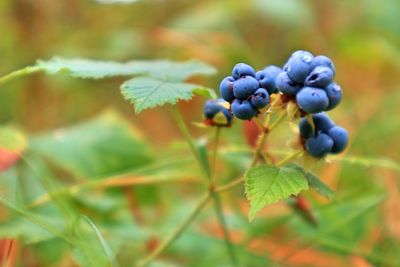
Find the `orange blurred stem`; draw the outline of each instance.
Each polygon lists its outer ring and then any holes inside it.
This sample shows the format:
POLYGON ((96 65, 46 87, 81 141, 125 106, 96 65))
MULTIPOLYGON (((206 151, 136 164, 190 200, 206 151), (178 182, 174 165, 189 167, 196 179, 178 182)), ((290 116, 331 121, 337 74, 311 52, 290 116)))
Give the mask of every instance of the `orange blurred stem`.
POLYGON ((318 223, 316 219, 310 203, 309 203, 307 199, 306 199, 300 195, 296 196, 292 196, 294 203, 291 204, 292 208, 302 216, 311 226, 316 227, 318 226, 318 223))

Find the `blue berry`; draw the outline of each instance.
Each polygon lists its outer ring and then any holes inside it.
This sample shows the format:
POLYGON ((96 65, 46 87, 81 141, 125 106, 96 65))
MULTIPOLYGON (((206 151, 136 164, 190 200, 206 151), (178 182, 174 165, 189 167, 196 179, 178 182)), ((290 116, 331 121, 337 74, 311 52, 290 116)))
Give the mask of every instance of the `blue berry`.
POLYGON ((306 139, 313 135, 315 133, 313 133, 311 125, 308 122, 306 118, 302 118, 299 123, 299 127, 300 135, 302 138, 306 139))
POLYGON ((256 79, 251 76, 243 76, 235 81, 233 87, 233 93, 235 98, 239 99, 244 100, 251 96, 259 87, 259 83, 256 79))
POLYGON ((298 91, 302 88, 302 86, 291 80, 286 72, 282 72, 277 76, 276 81, 276 86, 283 94, 288 95, 292 95, 292 96, 296 95, 298 91))
POLYGON ((220 91, 221 97, 225 100, 229 102, 232 102, 234 98, 233 91, 233 82, 235 81, 233 77, 232 76, 228 76, 221 81, 220 86, 220 91))
POLYGON ((297 103, 302 110, 308 113, 318 113, 324 110, 328 107, 329 103, 328 97, 325 91, 321 89, 313 87, 305 87, 299 91, 296 96, 296 99, 297 103))
POLYGON ((331 137, 330 138, 327 134, 321 133, 318 134, 308 139, 307 140, 305 145, 307 150, 309 154, 313 156, 313 157, 320 158, 324 157, 326 154, 330 152, 333 146, 334 142, 331 137))
POLYGON ((312 63, 313 55, 309 52, 300 50, 295 52, 294 52, 286 64, 284 69, 292 80, 298 83, 303 83, 306 78, 312 70, 312 63))
POLYGON ((219 112, 220 108, 215 102, 215 100, 207 100, 204 106, 204 113, 205 117, 211 119, 219 112))
POLYGON ((330 110, 336 107, 340 102, 342 98, 342 90, 340 86, 335 83, 330 83, 325 89, 326 92, 329 100, 329 104, 326 110, 330 110))
POLYGON ((318 129, 318 131, 323 131, 321 132, 327 133, 331 128, 335 126, 334 122, 329 118, 329 116, 324 113, 318 113, 313 115, 312 114, 314 124, 316 129, 318 129))
MULTIPOLYGON (((327 134, 331 128, 335 126, 334 122, 324 113, 313 114, 312 117, 315 128, 315 133, 322 132, 327 134)), ((303 138, 308 138, 314 134, 312 130, 312 126, 309 123, 306 118, 302 118, 299 123, 300 136, 303 138)))
POLYGON ((333 145, 331 152, 334 153, 339 153, 343 151, 346 147, 348 143, 348 134, 347 130, 341 127, 337 126, 335 126, 329 130, 328 134, 332 139, 334 144, 333 145))
POLYGON ((253 118, 257 113, 257 110, 251 105, 250 101, 246 100, 243 100, 235 99, 233 102, 231 107, 232 109, 233 114, 238 118, 242 120, 249 120, 253 118))
POLYGON ((333 80, 333 76, 334 76, 333 72, 329 67, 319 66, 318 66, 308 75, 305 81, 305 85, 308 86, 323 88, 330 84, 333 80))
POLYGON ((311 64, 312 68, 313 69, 319 66, 323 66, 327 67, 331 69, 333 73, 334 76, 335 72, 335 67, 333 63, 329 57, 321 55, 314 57, 311 64))
POLYGON ((232 120, 232 115, 230 111, 230 110, 226 107, 230 105, 223 99, 219 98, 220 99, 206 101, 205 105, 204 106, 204 115, 206 119, 210 119, 212 123, 210 124, 215 125, 230 125, 232 120), (222 113, 225 118, 225 122, 223 123, 215 122, 213 121, 214 119, 218 113, 222 113))
POLYGON ((255 93, 251 96, 250 101, 253 106, 257 109, 261 109, 268 105, 269 101, 269 95, 267 91, 263 88, 258 88, 255 93))
POLYGON ((238 79, 241 77, 246 76, 250 76, 255 77, 255 71, 250 65, 243 63, 239 63, 234 66, 232 73, 233 78, 238 79))
POLYGON ((276 66, 271 65, 256 73, 256 78, 259 82, 262 88, 266 89, 267 90, 269 94, 275 93, 279 92, 278 91, 276 87, 276 78, 282 71, 282 69, 276 66))

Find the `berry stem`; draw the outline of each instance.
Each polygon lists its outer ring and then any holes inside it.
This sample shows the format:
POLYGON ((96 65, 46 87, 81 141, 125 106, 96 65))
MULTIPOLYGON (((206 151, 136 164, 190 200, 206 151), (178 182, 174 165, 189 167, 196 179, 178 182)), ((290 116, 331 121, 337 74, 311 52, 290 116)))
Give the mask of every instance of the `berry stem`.
POLYGON ((256 165, 263 148, 267 139, 268 133, 267 131, 263 131, 260 136, 258 140, 258 143, 249 168, 253 167, 256 165))
POLYGON ((276 120, 268 127, 269 131, 271 131, 275 128, 286 118, 287 114, 288 113, 284 110, 276 120))
POLYGON ((214 185, 216 181, 216 165, 218 149, 220 136, 221 130, 221 128, 217 126, 215 132, 213 147, 212 155, 211 160, 211 164, 210 162, 211 168, 211 178, 210 185, 214 185))
POLYGON ((224 214, 223 213, 220 195, 215 190, 211 193, 214 203, 214 205, 217 217, 221 228, 223 232, 224 240, 232 265, 236 267, 239 266, 234 247, 232 244, 229 233, 224 214))
POLYGON ((300 151, 295 151, 294 153, 290 154, 286 157, 277 163, 276 166, 279 167, 283 166, 289 162, 296 158, 302 154, 303 154, 303 151, 299 150, 300 151))
MULTIPOLYGON (((263 125, 256 119, 258 118, 255 119, 257 123, 261 128, 262 132, 261 132, 255 152, 252 160, 250 166, 250 168, 255 166, 256 165, 259 158, 263 149, 269 133, 281 123, 286 116, 287 114, 285 110, 269 127, 267 123, 263 125)), ((269 123, 269 118, 268 121, 269 123)))
POLYGON ((219 193, 222 192, 229 190, 234 187, 238 185, 243 183, 245 180, 244 176, 241 177, 236 179, 229 183, 216 188, 215 191, 219 193))
MULTIPOLYGON (((198 149, 197 149, 184 120, 181 114, 172 106, 171 112, 179 127, 185 139, 189 146, 192 153, 196 159, 204 176, 209 180, 209 189, 210 187, 209 196, 214 200, 214 206, 218 221, 223 231, 225 243, 233 266, 238 266, 235 252, 230 239, 227 227, 224 216, 222 210, 221 202, 218 194, 215 190, 214 178, 215 174, 216 159, 219 139, 220 131, 217 127, 215 138, 214 146, 214 150, 212 154, 212 160, 211 164, 212 168, 211 172, 207 171, 210 166, 206 166, 204 162, 201 158, 198 149)), ((164 250, 166 247, 155 250, 156 254, 150 261, 164 250)), ((201 210, 201 207, 197 211, 198 214, 201 210)), ((170 240, 172 243, 175 239, 170 240)), ((179 236, 177 234, 176 238, 179 236)))
POLYGON ((220 131, 222 130, 218 126, 215 131, 215 136, 213 150, 212 154, 211 163, 212 169, 211 167, 210 188, 210 193, 212 197, 214 202, 214 206, 217 218, 221 228, 223 232, 224 240, 232 265, 233 266, 239 266, 234 247, 233 246, 230 237, 227 224, 223 213, 221 201, 220 196, 215 190, 216 174, 216 166, 218 147, 219 143, 220 131))
POLYGON ((34 67, 30 66, 19 70, 14 71, 4 76, 0 77, 0 85, 1 85, 7 82, 23 76, 24 76, 37 72, 44 70, 41 67, 33 66, 34 67))
POLYGON ((182 116, 177 110, 174 106, 170 108, 171 112, 171 113, 175 120, 189 147, 193 155, 198 163, 201 170, 204 176, 210 178, 210 175, 208 171, 207 172, 208 166, 205 166, 203 161, 195 144, 190 133, 182 116))

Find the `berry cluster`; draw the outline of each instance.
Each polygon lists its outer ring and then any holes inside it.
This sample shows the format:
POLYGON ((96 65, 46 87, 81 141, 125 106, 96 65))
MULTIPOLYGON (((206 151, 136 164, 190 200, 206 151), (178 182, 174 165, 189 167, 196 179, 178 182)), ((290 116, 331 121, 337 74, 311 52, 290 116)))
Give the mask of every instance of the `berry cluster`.
POLYGON ((277 76, 282 70, 275 66, 270 66, 256 73, 252 67, 244 63, 239 63, 234 66, 232 73, 232 76, 225 77, 220 84, 220 92, 222 98, 231 104, 232 113, 238 118, 244 120, 249 120, 258 114, 259 110, 265 107, 269 104, 269 95, 277 92, 275 81, 277 76))
POLYGON ((333 81, 335 73, 334 63, 327 57, 322 55, 316 56, 307 51, 299 50, 292 54, 283 69, 275 66, 269 66, 257 72, 249 64, 239 63, 234 66, 231 76, 225 77, 220 84, 221 99, 207 101, 204 107, 204 112, 207 125, 216 126, 230 126, 234 116, 242 120, 250 120, 262 112, 260 111, 270 103, 270 94, 279 93, 282 104, 281 108, 285 108, 288 101, 296 101, 302 115, 308 113, 314 115, 301 118, 299 123, 301 144, 310 155, 316 158, 322 158, 329 153, 340 153, 346 148, 348 141, 348 132, 343 128, 335 125, 333 121, 322 111, 327 111, 332 109, 340 103, 342 96, 342 88, 333 81), (306 119, 312 119, 312 124, 306 119))
POLYGON ((305 112, 313 114, 330 110, 337 106, 341 100, 342 96, 342 91, 340 86, 336 84, 333 80, 335 73, 335 68, 333 63, 328 57, 321 55, 315 57, 308 51, 299 50, 293 53, 285 65, 282 72, 278 75, 276 82, 276 87, 285 95, 295 97, 298 105, 305 112))
POLYGON ((227 103, 224 99, 220 98, 219 99, 206 101, 205 105, 204 106, 204 115, 206 119, 205 123, 210 126, 219 126, 228 127, 231 125, 232 119, 232 114, 229 107, 229 103, 227 103))
POLYGON ((314 124, 314 131, 312 125, 308 122, 306 118, 302 118, 299 123, 300 135, 303 144, 310 155, 317 158, 321 158, 330 153, 339 153, 343 151, 346 147, 348 143, 348 134, 347 130, 341 127, 335 125, 333 121, 324 113, 320 113, 312 115, 312 119, 314 124))

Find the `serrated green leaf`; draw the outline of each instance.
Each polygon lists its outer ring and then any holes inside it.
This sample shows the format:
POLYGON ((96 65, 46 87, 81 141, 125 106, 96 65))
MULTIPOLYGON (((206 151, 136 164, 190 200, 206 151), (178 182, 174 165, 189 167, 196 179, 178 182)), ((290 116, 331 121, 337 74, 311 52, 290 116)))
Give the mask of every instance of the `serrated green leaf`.
POLYGON ((153 78, 145 77, 137 77, 123 83, 121 87, 121 92, 124 98, 134 104, 135 112, 139 113, 146 109, 152 108, 157 106, 161 106, 167 103, 172 105, 177 103, 180 100, 190 100, 194 94, 202 95, 211 98, 215 98, 215 93, 213 90, 196 85, 187 83, 161 81, 153 78))
POLYGON ((68 171, 80 177, 95 178, 103 176, 111 175, 135 168, 151 162, 152 157, 148 146, 141 137, 139 132, 134 127, 115 112, 105 112, 96 118, 80 124, 63 129, 58 129, 52 132, 40 135, 31 139, 30 148, 33 152, 49 160, 68 171))
POLYGON ((286 167, 295 169, 303 173, 308 182, 309 186, 313 188, 319 193, 323 196, 329 199, 334 199, 336 195, 334 191, 327 186, 326 184, 321 181, 321 179, 314 174, 309 172, 307 172, 301 167, 295 164, 290 164, 286 167))
POLYGON ((331 199, 335 198, 335 192, 331 189, 324 183, 318 177, 312 173, 309 173, 309 172, 305 174, 306 179, 308 180, 309 186, 313 188, 319 193, 325 197, 329 199, 331 199))
POLYGON ((36 66, 42 69, 48 74, 56 74, 62 72, 66 73, 73 77, 96 79, 119 76, 135 76, 133 75, 149 76, 164 80, 177 81, 183 81, 194 75, 210 75, 216 72, 214 68, 206 64, 199 61, 193 60, 178 62, 163 60, 141 60, 122 63, 110 61, 102 61, 86 59, 68 59, 57 57, 55 57, 47 61, 38 60, 36 66))
POLYGON ((257 213, 266 206, 293 195, 297 195, 300 191, 308 189, 308 183, 302 172, 293 168, 284 167, 280 168, 273 166, 264 165, 260 166, 254 167, 246 173, 246 194, 247 198, 250 202, 249 220, 252 221, 257 213))

